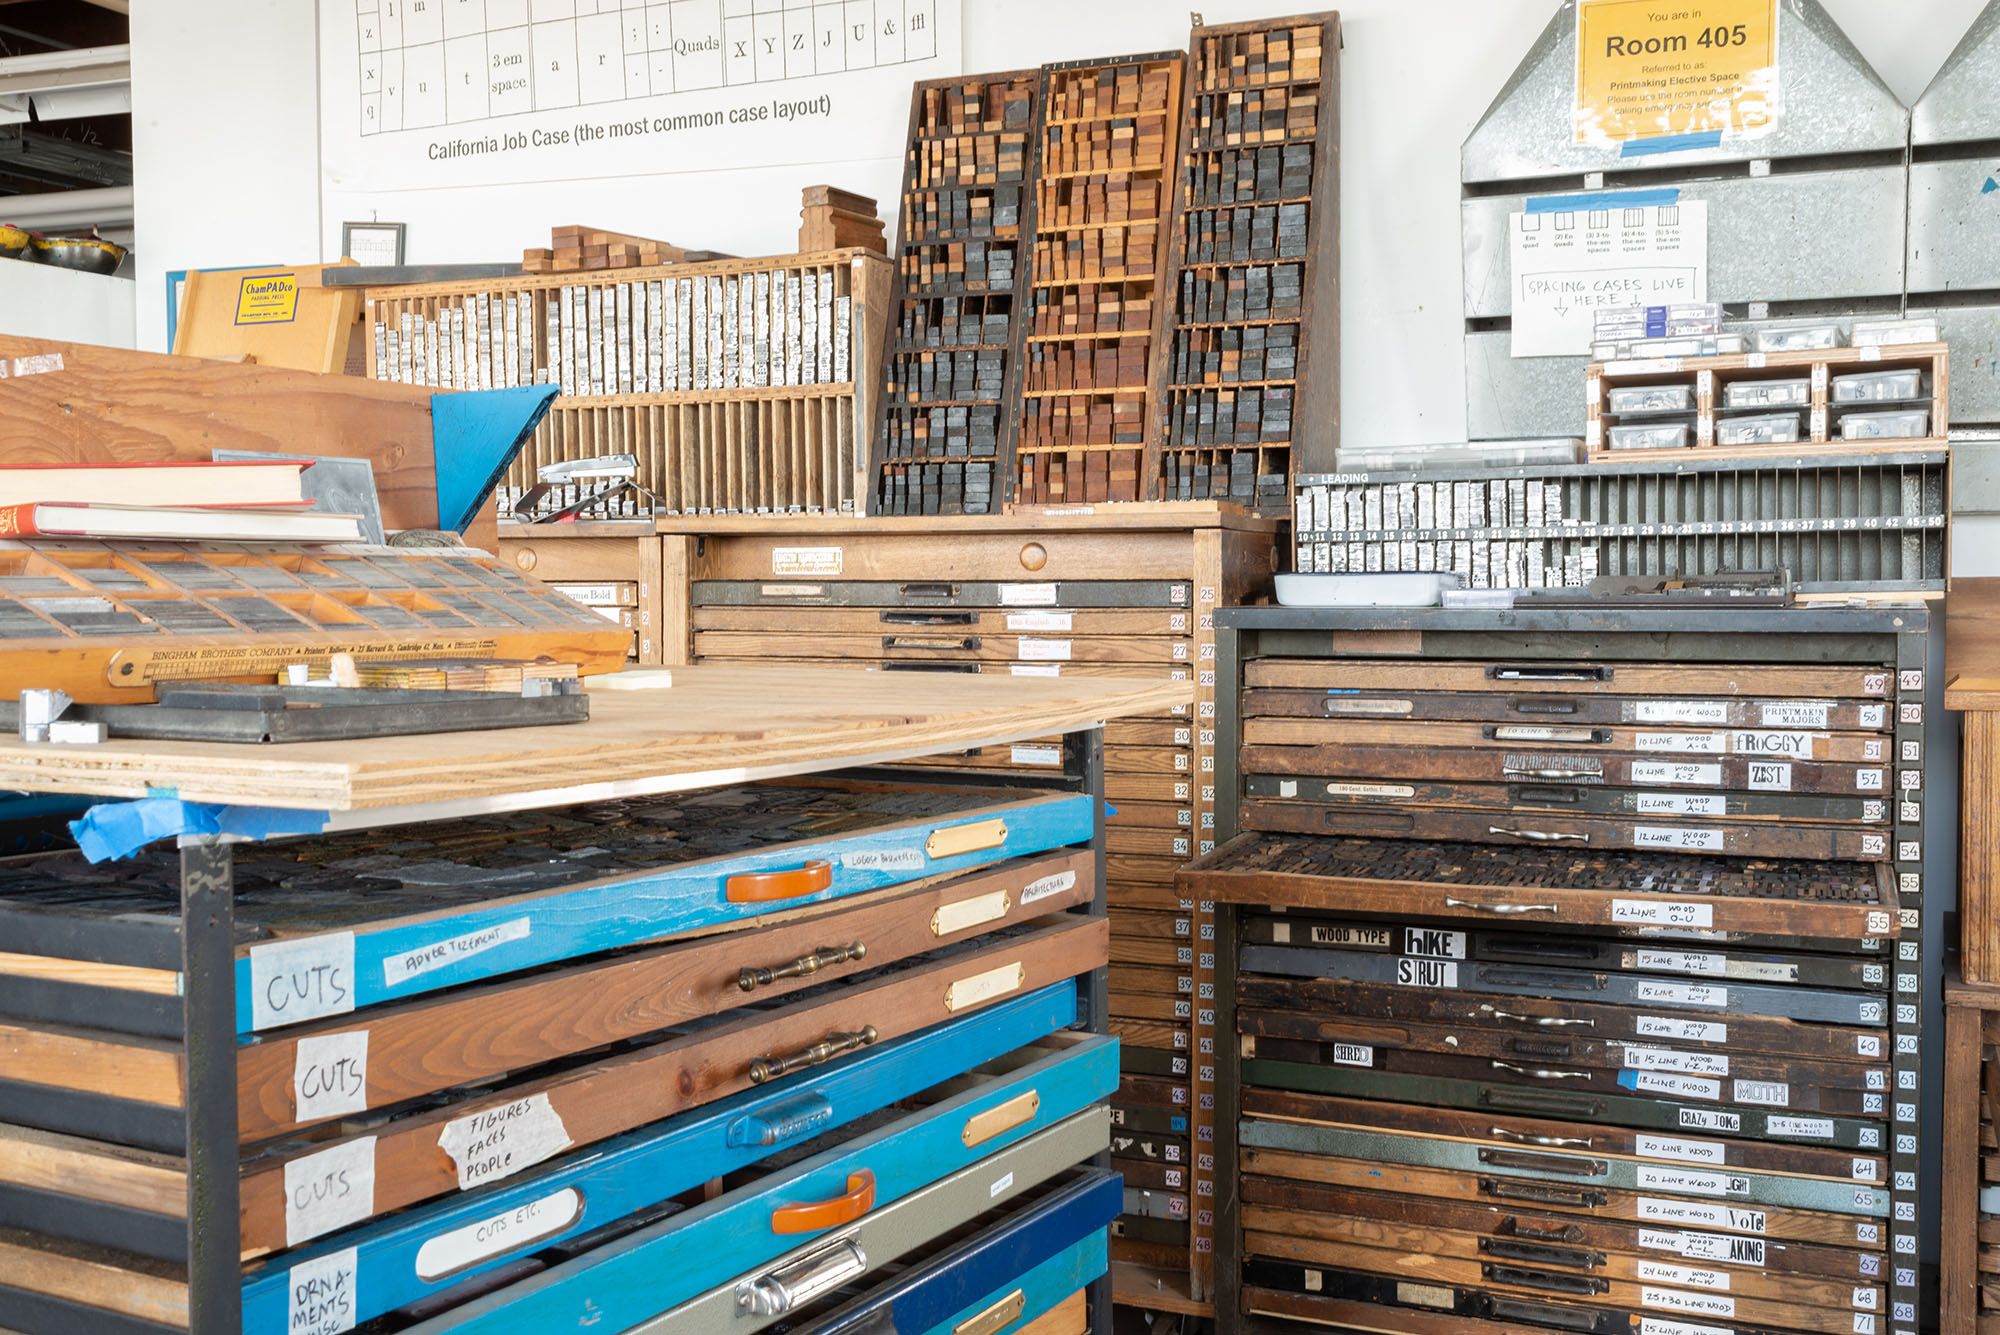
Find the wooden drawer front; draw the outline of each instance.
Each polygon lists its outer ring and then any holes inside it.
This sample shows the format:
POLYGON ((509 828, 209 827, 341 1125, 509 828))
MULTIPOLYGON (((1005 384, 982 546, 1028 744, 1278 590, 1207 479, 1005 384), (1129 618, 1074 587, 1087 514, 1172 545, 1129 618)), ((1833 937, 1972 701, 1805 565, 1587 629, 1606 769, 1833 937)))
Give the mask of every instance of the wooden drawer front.
POLYGON ((1140 1046, 1121 1041, 1120 1058, 1121 1075, 1134 1075, 1184 1081, 1190 1073, 1190 1059, 1185 1053, 1140 1046))
MULTIPOLYGON (((815 657, 839 661, 896 662, 997 662, 1155 665, 1191 661, 1191 641, 1175 637, 983 634, 954 627, 890 627, 873 634, 813 634, 808 642, 815 657)), ((793 657, 802 645, 798 630, 780 633, 696 630, 694 647, 697 659, 746 659, 762 657, 793 657)))
POLYGON ((1104 531, 1043 531, 1028 533, 954 532, 943 538, 932 534, 816 535, 807 530, 780 535, 754 534, 709 539, 696 571, 702 581, 759 581, 797 576, 802 560, 811 562, 810 573, 841 581, 900 582, 991 581, 997 572, 1024 583, 1082 581, 1103 582, 1108 574, 1139 581, 1163 579, 1194 565, 1190 532, 1104 531))
POLYGON ((701 605, 691 611, 694 631, 788 637, 871 636, 960 633, 994 640, 1017 637, 1073 636, 1078 638, 1187 637, 1192 633, 1192 612, 1171 609, 963 608, 927 607, 721 606, 701 605))
POLYGON ((1561 664, 1552 662, 1266 659, 1245 664, 1244 685, 1254 688, 1388 692, 1451 692, 1571 694, 1644 697, 1675 701, 1738 697, 1775 700, 1887 701, 1895 686, 1892 676, 1878 668, 1833 668, 1753 665, 1661 664, 1561 664))
POLYGON ((356 1219, 288 1221, 286 1203, 301 1182, 344 1165, 343 1154, 366 1158, 374 1164, 373 1214, 454 1191, 488 1176, 520 1171, 564 1148, 585 1146, 762 1083, 759 1071, 788 1061, 804 1064, 922 1029, 1092 969, 1105 960, 1108 938, 1103 921, 1077 918, 1055 925, 1015 929, 934 953, 913 966, 816 988, 716 1023, 700 1023, 617 1053, 484 1094, 394 1118, 334 1141, 280 1149, 246 1165, 242 1185, 242 1246, 257 1255, 303 1241, 300 1228, 341 1226, 356 1219), (531 1147, 505 1160, 485 1145, 490 1125, 521 1119, 531 1147))
POLYGON ((615 955, 510 981, 448 992, 414 1004, 371 1011, 366 1026, 325 1022, 289 1027, 239 1051, 239 1136, 257 1141, 335 1114, 301 1117, 297 1105, 302 1078, 314 1091, 337 1080, 354 1081, 354 1100, 371 1109, 553 1060, 876 968, 1091 900, 1093 878, 1090 854, 1072 851, 1009 862, 918 891, 831 902, 751 934, 727 933, 615 955), (315 1050, 366 1053, 361 1068, 313 1066, 315 1050))
POLYGON ((1680 852, 1699 851, 1742 857, 1885 862, 1890 860, 1890 836, 1886 831, 1799 824, 1711 822, 1680 817, 1624 819, 1587 817, 1541 811, 1496 813, 1426 810, 1377 811, 1322 807, 1312 803, 1251 801, 1240 807, 1239 824, 1244 830, 1397 838, 1529 846, 1558 845, 1566 848, 1680 852))
POLYGON ((1159 1055, 1185 1055, 1192 1050, 1189 1029, 1185 1024, 1162 1023, 1131 1019, 1125 1019, 1114 1016, 1108 1026, 1109 1031, 1121 1039, 1122 1050, 1149 1052, 1159 1055))
POLYGON ((723 1100, 690 1116, 613 1138, 591 1151, 554 1161, 543 1172, 472 1195, 450 1195, 250 1269, 244 1285, 245 1330, 284 1330, 293 1272, 308 1274, 313 1263, 355 1248, 361 1321, 408 1305, 533 1253, 659 1206, 671 1197, 882 1110, 936 1083, 939 1072, 977 1066, 1043 1040, 1072 1023, 1076 1016, 1076 987, 1064 982, 909 1037, 880 1043, 838 1064, 723 1100), (567 1206, 573 1191, 582 1205, 567 1221, 521 1232, 511 1222, 543 1213, 543 1201, 567 1206), (492 1245, 464 1247, 465 1238, 492 1245))
MULTIPOLYGON (((869 1220, 854 1236, 872 1270, 789 1317, 787 1330, 816 1335, 894 1331, 1006 1335, 1027 1328, 1107 1270, 1107 1226, 1118 1211, 1122 1195, 1115 1174, 1101 1169, 1078 1169, 1025 1192, 1021 1198, 983 1212, 967 1238, 919 1246, 892 1278, 871 1273, 900 1238, 890 1234, 934 1235, 948 1190, 942 1183, 923 1198, 912 1198, 869 1220)), ((700 1320, 695 1311, 701 1300, 638 1328, 640 1332, 674 1335, 696 1330, 734 1331, 755 1328, 759 1319, 736 1311, 737 1285, 729 1285, 713 1326, 700 1320)), ((1002 1165, 994 1163, 972 1185, 988 1184, 1002 1165)))
POLYGON ((1108 1133, 1100 1100, 1112 1055, 1109 1043, 1088 1043, 1007 1074, 983 1078, 973 1089, 766 1175, 696 1207, 560 1263, 544 1273, 413 1330, 475 1333, 587 1328, 709 1331, 736 1314, 736 1288, 827 1247, 850 1242, 869 1268, 890 1261, 977 1218, 994 1204, 1062 1172, 1106 1148, 1108 1133), (865 1213, 779 1232, 783 1212, 856 1193, 856 1180, 869 1184, 865 1213), (1032 1094, 1038 1108, 999 1137, 967 1145, 967 1126, 983 1112, 1032 1094), (801 1246, 788 1245, 804 1233, 821 1234, 801 1246))
POLYGON ((1671 699, 1645 696, 1569 693, 1542 694, 1531 689, 1506 693, 1434 691, 1419 693, 1406 686, 1390 690, 1250 689, 1242 694, 1242 716, 1261 719, 1341 719, 1356 723, 1415 720, 1555 727, 1621 727, 1626 729, 1767 730, 1888 734, 1895 723, 1888 704, 1826 699, 1781 699, 1722 696, 1706 699, 1671 699))
POLYGON ((1611 753, 1679 760, 1726 757, 1787 761, 1842 762, 1883 767, 1889 761, 1892 738, 1879 733, 1835 732, 1806 729, 1740 729, 1580 724, 1567 722, 1499 723, 1247 717, 1242 728, 1245 746, 1329 749, 1338 757, 1349 747, 1365 749, 1419 747, 1498 750, 1508 752, 1611 753))
MULTIPOLYGON (((457 909, 358 925, 344 933, 252 946, 239 957, 237 967, 239 1033, 285 1024, 288 1006, 261 1006, 257 999, 325 987, 327 959, 350 970, 354 1009, 666 936, 746 922, 765 915, 1090 839, 1090 799, 1060 794, 1008 802, 962 794, 938 800, 957 808, 953 815, 879 821, 875 828, 830 838, 797 840, 752 852, 672 866, 540 894, 493 897, 457 909), (774 886, 778 899, 736 887, 761 874, 802 872, 816 864, 826 867, 821 889, 801 875, 797 887, 774 886)), ((716 822, 735 821, 772 799, 769 787, 722 791, 741 800, 717 805, 704 793, 679 805, 704 809, 716 822)), ((879 799, 908 809, 909 798, 879 799)), ((320 1014, 344 1008, 332 1002, 320 1014)))
POLYGON ((745 580, 701 579, 691 583, 691 600, 696 609, 744 608, 977 609, 1024 612, 1053 609, 1123 611, 1184 611, 1192 607, 1192 589, 1188 582, 1173 580, 1076 580, 1014 583, 971 580, 933 579, 921 576, 912 580, 872 582, 861 580, 806 581, 781 579, 745 580))
POLYGON ((1253 772, 1243 778, 1246 800, 1260 804, 1292 803, 1315 809, 1399 811, 1446 808, 1494 813, 1511 812, 1531 819, 1545 813, 1585 816, 1617 815, 1643 817, 1654 823, 1673 823, 1681 819, 1740 820, 1760 824, 1771 821, 1886 826, 1891 813, 1887 797, 1839 797, 1758 792, 1690 792, 1651 788, 1617 788, 1595 785, 1543 782, 1496 784, 1469 782, 1396 782, 1308 778, 1253 772))

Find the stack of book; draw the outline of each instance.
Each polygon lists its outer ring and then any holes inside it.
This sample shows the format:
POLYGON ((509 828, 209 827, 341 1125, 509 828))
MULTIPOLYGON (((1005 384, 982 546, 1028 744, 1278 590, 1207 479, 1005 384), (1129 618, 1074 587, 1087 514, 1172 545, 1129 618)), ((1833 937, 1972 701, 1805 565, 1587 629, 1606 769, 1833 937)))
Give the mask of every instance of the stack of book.
POLYGON ((303 493, 302 476, 310 460, 77 465, 0 466, 0 538, 28 537, 174 541, 197 540, 261 543, 350 543, 364 540, 357 516, 316 511, 303 493))

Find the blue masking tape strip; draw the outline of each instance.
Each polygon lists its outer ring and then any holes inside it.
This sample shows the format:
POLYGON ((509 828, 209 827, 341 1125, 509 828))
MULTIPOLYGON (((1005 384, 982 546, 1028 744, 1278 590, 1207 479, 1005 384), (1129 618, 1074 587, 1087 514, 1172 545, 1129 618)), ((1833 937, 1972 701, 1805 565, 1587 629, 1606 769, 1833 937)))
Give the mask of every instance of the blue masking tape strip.
POLYGON ((88 861, 94 863, 126 857, 155 840, 183 835, 234 835, 251 839, 265 839, 282 835, 316 833, 325 828, 329 813, 185 802, 169 797, 151 797, 132 801, 96 804, 68 827, 88 861))
POLYGON ((1720 130, 1626 140, 1621 146, 1620 155, 1623 159, 1683 151, 1714 148, 1720 145, 1722 134, 1720 130))
POLYGON ((1530 197, 1525 200, 1525 212, 1532 214, 1586 211, 1673 205, 1679 201, 1680 193, 1677 188, 1665 187, 1652 189, 1613 191, 1566 195, 1530 197))

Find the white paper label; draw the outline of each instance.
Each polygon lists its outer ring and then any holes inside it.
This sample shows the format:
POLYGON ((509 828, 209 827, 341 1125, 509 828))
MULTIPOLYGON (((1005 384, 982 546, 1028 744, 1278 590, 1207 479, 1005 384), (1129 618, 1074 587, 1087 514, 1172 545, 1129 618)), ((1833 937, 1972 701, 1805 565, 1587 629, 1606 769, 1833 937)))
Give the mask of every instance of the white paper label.
POLYGON ((1013 1186, 1015 1178, 1014 1173, 1008 1172, 993 1182, 989 1188, 989 1199, 996 1199, 1013 1186))
POLYGON ((1719 1228, 1734 1232, 1761 1235, 1767 1232, 1766 1217, 1763 1211, 1705 1202, 1640 1197, 1637 1202, 1637 1213, 1642 1218, 1704 1227, 1719 1228))
POLYGON ((1792 791, 1792 768, 1790 764, 1773 762, 1752 762, 1748 767, 1748 787, 1755 791, 1792 791))
POLYGON ((1006 616, 1006 627, 1009 632, 1044 633, 1048 632, 1067 633, 1073 629, 1073 613, 1068 611, 1051 612, 1033 612, 1011 613, 1006 616))
POLYGON ((532 1095, 449 1121, 439 1135, 439 1143, 456 1165, 459 1188, 466 1189, 505 1178, 557 1155, 571 1144, 571 1138, 546 1093, 532 1095))
POLYGON ((1769 1134, 1785 1138, 1831 1140, 1835 1133, 1835 1125, 1831 1119, 1793 1116, 1771 1116, 1765 1121, 1769 1134))
POLYGON ((1735 1313, 1734 1298, 1642 1286, 1642 1305, 1709 1316, 1733 1317, 1735 1313))
POLYGON ((1045 744, 1018 744, 1012 746, 1010 752, 1012 763, 1020 765, 1045 766, 1060 766, 1063 762, 1062 747, 1045 744))
POLYGON ((1072 641, 1065 639, 1045 639, 1022 637, 1017 640, 1017 658, 1029 662, 1066 662, 1072 659, 1072 641))
POLYGON ((869 849, 849 851, 841 854, 841 866, 850 870, 882 871, 897 872, 922 870, 925 865, 925 855, 922 849, 869 849))
POLYGON ((1404 957, 1397 960, 1398 983, 1402 985, 1444 989, 1452 989, 1458 987, 1458 965, 1453 962, 1404 957))
POLYGON ((1716 816, 1727 815, 1727 798, 1718 794, 1660 794, 1637 793, 1633 802, 1638 814, 1670 814, 1716 816))
POLYGON ((1336 1064, 1352 1066, 1369 1067, 1373 1066, 1374 1050, 1371 1046, 1345 1043, 1336 1043, 1333 1047, 1333 1060, 1336 1064))
POLYGON ((1705 1131, 1713 1133, 1728 1134, 1740 1133, 1742 1126, 1741 1114, 1721 1109, 1693 1108, 1682 1108, 1677 1111, 1677 1125, 1684 1129, 1705 1131))
POLYGON ((1728 1029, 1725 1023, 1640 1015, 1635 1019, 1635 1032, 1644 1037, 1682 1041, 1722 1043, 1727 1041, 1728 1029))
POLYGON ((566 1188, 508 1211, 437 1235, 421 1244, 414 1264, 417 1276, 431 1282, 482 1261, 560 1233, 581 1216, 583 1200, 576 1188, 566 1188))
POLYGON ((1076 882, 1077 877, 1075 871, 1064 871, 1037 879, 1024 887, 1021 893, 1021 903, 1026 906, 1049 896, 1069 890, 1076 882))
POLYGON ((1634 721, 1652 724, 1721 724, 1729 721, 1729 703, 1721 701, 1674 700, 1642 700, 1635 705, 1634 721))
POLYGON ((1687 901, 1613 899, 1612 916, 1613 923, 1696 928, 1713 927, 1713 905, 1687 901))
POLYGON ((375 1138, 369 1135, 287 1162, 284 1169, 286 1197, 285 1214, 287 1246, 294 1246, 372 1216, 374 1212, 375 1138))
POLYGON ((354 1011, 354 935, 349 931, 252 946, 250 953, 252 1028, 258 1030, 354 1011))
POLYGON ((1727 965, 1724 956, 1708 953, 1641 949, 1636 952, 1636 962, 1640 969, 1709 976, 1723 976, 1726 972, 1727 965))
POLYGON ((1376 797, 1389 798, 1408 798, 1415 795, 1415 787, 1403 785, 1371 784, 1340 782, 1329 782, 1324 785, 1324 790, 1328 796, 1376 797))
POLYGON ((520 917, 387 958, 384 962, 385 982, 391 989, 401 985, 410 979, 474 956, 508 942, 528 939, 531 933, 531 919, 520 917))
POLYGON ((1789 1105, 1789 1085, 1784 1082, 1738 1079, 1733 1082, 1734 1092, 1734 1101, 1758 1106, 1784 1107, 1789 1105))
POLYGON ((1726 1007, 1728 1003, 1728 991, 1725 987, 1709 984, 1675 984, 1642 979, 1637 982, 1637 1001, 1718 1009, 1726 1007))
POLYGON ((1764 727, 1791 728, 1826 728, 1829 722, 1831 705, 1824 702, 1784 701, 1763 703, 1760 707, 1760 722, 1764 727))
POLYGON ((1008 583, 999 586, 999 600, 1002 606, 1054 606, 1058 600, 1058 586, 1054 583, 1008 583))
POLYGON ((1635 847, 1642 849, 1666 849, 1688 851, 1722 851, 1725 842, 1722 830, 1699 829, 1679 827, 1634 826, 1633 833, 1635 847))
POLYGON ((1641 1092, 1656 1093, 1671 1097, 1713 1100, 1720 1098, 1720 1081, 1696 1076, 1654 1072, 1637 1072, 1632 1074, 1629 1087, 1641 1092))
POLYGON ((295 1119, 301 1123, 363 1111, 367 1108, 367 1058, 369 1030, 362 1030, 302 1038, 296 1045, 293 1082, 295 1119))
POLYGON ((1722 754, 1726 745, 1725 735, 1719 732, 1701 733, 1652 733, 1640 732, 1634 738, 1636 749, 1643 752, 1686 754, 1722 754))
POLYGON ((286 1335, 339 1335, 355 1327, 357 1311, 358 1249, 352 1247, 291 1266, 287 1278, 288 1294, 286 1335))
POLYGON ((1442 959, 1464 960, 1467 956, 1467 936, 1465 932, 1431 928, 1404 928, 1404 954, 1442 959))
POLYGON ((1635 1152, 1639 1157, 1669 1159, 1685 1162, 1722 1166, 1726 1165, 1727 1146, 1720 1142, 1696 1140, 1642 1134, 1636 1137, 1635 1152))
MULTIPOLYGON (((1856 770, 1856 787, 1858 791, 1869 792, 1882 790, 1884 786, 1884 770, 1877 768, 1868 768, 1856 770)), ((1911 774, 1916 771, 1906 771, 1911 774)))
POLYGON ((1632 762, 1631 776, 1633 783, 1658 786, 1699 785, 1719 785, 1722 781, 1722 767, 1718 764, 1671 763, 1662 762, 1632 762))
POLYGON ((1677 1285, 1684 1287, 1724 1291, 1731 1290, 1731 1279, 1727 1272, 1701 1267, 1680 1266, 1667 1263, 1639 1260, 1637 1264, 1637 1279, 1647 1282, 1677 1285))
POLYGON ((1662 1071, 1711 1076, 1726 1076, 1729 1071, 1729 1056, 1722 1054, 1678 1051, 1664 1048, 1639 1047, 1627 1045, 1622 1052, 1622 1064, 1628 1069, 1637 1070, 1662 1071))
POLYGON ((1757 731, 1740 730, 1730 733, 1730 749, 1737 754, 1760 756, 1778 756, 1794 760, 1811 760, 1814 751, 1815 735, 1809 732, 1797 731, 1757 731))
POLYGON ((1670 1321, 1647 1317, 1641 1317, 1638 1335, 1735 1335, 1731 1330, 1686 1322, 1670 1321))
POLYGON ((1717 1197, 1748 1194, 1748 1178, 1737 1174, 1709 1172, 1640 1162, 1636 1167, 1636 1185, 1641 1190, 1658 1190, 1690 1195, 1717 1197))
POLYGON ((1010 667, 1010 674, 1019 677, 1040 677, 1055 678, 1060 676, 1060 666, 1055 664, 1012 663, 1010 667))
POLYGON ((777 576, 816 576, 839 575, 843 570, 843 548, 835 547, 777 547, 772 550, 772 575, 777 576))

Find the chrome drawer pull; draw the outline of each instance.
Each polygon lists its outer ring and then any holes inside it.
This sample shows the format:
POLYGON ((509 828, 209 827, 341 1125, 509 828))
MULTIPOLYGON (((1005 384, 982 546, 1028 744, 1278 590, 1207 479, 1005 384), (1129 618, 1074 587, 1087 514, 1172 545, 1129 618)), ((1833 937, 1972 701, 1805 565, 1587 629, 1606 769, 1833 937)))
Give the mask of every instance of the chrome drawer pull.
POLYGON ((789 1312, 865 1273, 869 1264, 856 1236, 850 1235, 833 1240, 792 1261, 780 1265, 761 1275, 738 1284, 735 1293, 737 1311, 745 1315, 774 1316, 789 1312))
POLYGON ((1558 1017, 1537 1017, 1505 1011, 1488 1005, 1480 1005, 1479 1011, 1500 1020, 1541 1027, 1585 1027, 1594 1028, 1595 1020, 1589 1019, 1558 1017))
POLYGON ((819 1042, 795 1054, 779 1057, 758 1057, 749 1064, 748 1077, 753 1084, 762 1084, 795 1071, 822 1064, 840 1055, 873 1044, 878 1036, 875 1026, 867 1025, 858 1031, 830 1033, 819 1042))
POLYGON ((844 946, 821 947, 784 965, 769 967, 745 967, 739 971, 738 987, 748 993, 783 978, 810 976, 825 968, 853 960, 862 960, 866 953, 865 943, 857 941, 844 946))
POLYGON ((1588 843, 1588 833, 1572 833, 1489 826, 1488 833, 1515 837, 1535 842, 1552 843, 1567 842, 1588 843))
POLYGON ((1497 1139, 1523 1144, 1552 1148, 1572 1147, 1589 1149, 1593 1144, 1593 1138, 1586 1137, 1530 1136, 1497 1126, 1489 1127, 1489 1135, 1497 1139))
POLYGON ((1552 904, 1520 904, 1488 905, 1446 897, 1443 902, 1446 906, 1502 915, 1522 914, 1536 912, 1544 912, 1555 913, 1559 912, 1559 906, 1552 904))
POLYGON ((1590 1079, 1590 1073, 1583 1071, 1566 1071, 1552 1068, 1526 1067, 1492 1058, 1489 1062, 1490 1068, 1504 1071, 1539 1080, 1590 1079))

